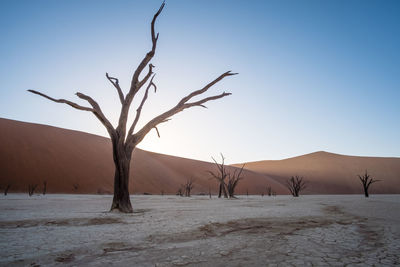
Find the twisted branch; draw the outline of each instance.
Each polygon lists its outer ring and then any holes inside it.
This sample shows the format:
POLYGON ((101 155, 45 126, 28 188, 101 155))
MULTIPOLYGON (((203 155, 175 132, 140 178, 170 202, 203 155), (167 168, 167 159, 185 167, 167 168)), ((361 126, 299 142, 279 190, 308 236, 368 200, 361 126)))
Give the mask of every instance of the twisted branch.
POLYGON ((124 102, 124 96, 121 88, 119 84, 119 80, 116 78, 109 76, 107 72, 106 75, 107 78, 113 85, 117 90, 121 104, 125 103, 124 102))

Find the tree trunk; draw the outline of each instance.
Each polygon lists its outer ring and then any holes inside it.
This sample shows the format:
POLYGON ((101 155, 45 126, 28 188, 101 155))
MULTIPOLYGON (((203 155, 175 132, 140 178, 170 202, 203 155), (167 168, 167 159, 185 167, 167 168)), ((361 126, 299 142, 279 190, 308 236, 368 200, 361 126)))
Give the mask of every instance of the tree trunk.
POLYGON ((219 189, 218 199, 219 198, 221 198, 222 192, 222 184, 220 184, 219 189))
POLYGON ((113 142, 113 153, 115 166, 114 185, 114 193, 112 205, 110 210, 118 210, 125 213, 132 213, 133 211, 130 199, 129 188, 129 176, 131 156, 126 153, 123 145, 118 145, 118 142, 113 142))
POLYGON ((364 191, 365 197, 369 197, 368 189, 369 188, 364 186, 364 191))

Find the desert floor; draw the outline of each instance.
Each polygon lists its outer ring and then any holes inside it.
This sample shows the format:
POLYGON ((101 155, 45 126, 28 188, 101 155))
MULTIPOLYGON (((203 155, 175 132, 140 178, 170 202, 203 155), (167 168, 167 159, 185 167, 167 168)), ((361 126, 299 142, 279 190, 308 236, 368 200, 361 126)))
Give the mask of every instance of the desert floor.
POLYGON ((267 266, 302 266, 306 265, 363 266, 373 265, 391 266, 400 264, 400 195, 373 195, 367 199, 360 195, 312 195, 295 198, 288 196, 267 197, 252 196, 229 200, 196 196, 189 198, 173 196, 132 196, 132 203, 135 210, 134 214, 123 214, 108 212, 112 200, 112 196, 86 195, 51 195, 30 197, 26 194, 10 194, 0 197, 0 266, 35 266, 43 265, 90 266, 267 266))

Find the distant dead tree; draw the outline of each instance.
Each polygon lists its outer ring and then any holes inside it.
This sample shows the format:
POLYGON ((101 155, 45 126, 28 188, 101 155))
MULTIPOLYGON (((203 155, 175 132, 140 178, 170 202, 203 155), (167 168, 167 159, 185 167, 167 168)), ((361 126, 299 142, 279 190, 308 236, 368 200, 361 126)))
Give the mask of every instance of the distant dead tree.
POLYGON ((37 186, 37 184, 32 184, 28 185, 28 195, 31 196, 33 195, 35 190, 37 186))
POLYGON ((211 188, 209 186, 209 196, 210 200, 212 197, 211 192, 211 188))
POLYGON ((43 195, 45 195, 47 190, 47 181, 44 181, 43 184, 43 195))
POLYGON ((368 191, 371 184, 377 182, 382 181, 380 180, 375 180, 368 174, 367 170, 366 170, 364 175, 362 176, 358 175, 359 178, 363 186, 365 197, 369 197, 369 193, 368 191))
POLYGON ((293 177, 293 176, 288 180, 286 182, 286 186, 294 197, 298 197, 300 191, 306 188, 306 183, 303 179, 303 177, 300 177, 296 175, 296 176, 293 177))
POLYGON ((4 194, 5 195, 7 195, 9 190, 11 186, 11 184, 8 184, 5 189, 4 194))
POLYGON ((270 196, 272 195, 272 188, 273 187, 269 186, 267 188, 267 195, 270 196))
POLYGON ((161 190, 161 196, 164 196, 164 190, 161 190))
POLYGON ((65 99, 56 99, 35 90, 28 90, 28 91, 58 103, 63 103, 79 110, 92 112, 97 119, 104 125, 111 139, 113 155, 113 159, 115 167, 114 180, 114 195, 111 210, 118 210, 122 212, 129 213, 133 213, 129 192, 130 163, 132 158, 132 153, 137 146, 153 128, 159 137, 160 135, 157 126, 162 123, 169 121, 172 116, 186 109, 194 107, 206 107, 205 103, 210 101, 219 99, 230 95, 230 93, 223 92, 223 93, 203 98, 199 100, 193 100, 194 97, 202 95, 208 91, 211 87, 227 77, 237 74, 230 71, 225 72, 199 90, 194 91, 181 99, 174 107, 150 120, 138 131, 136 127, 140 118, 142 109, 148 97, 149 89, 153 86, 155 93, 157 88, 153 80, 155 75, 153 71, 154 67, 151 61, 155 55, 159 34, 155 32, 155 22, 165 6, 163 2, 161 6, 155 14, 151 22, 151 36, 152 46, 150 51, 143 58, 133 74, 128 93, 125 96, 118 79, 110 76, 106 72, 106 77, 118 93, 121 109, 119 116, 117 127, 114 127, 111 122, 107 119, 99 105, 93 98, 80 92, 76 93, 77 97, 88 102, 89 106, 83 106, 65 99), (132 124, 128 126, 128 114, 134 99, 142 88, 145 88, 143 96, 137 109, 132 124), (148 71, 144 70, 148 67, 148 71))
POLYGON ((225 198, 234 198, 234 192, 239 182, 239 181, 243 179, 242 174, 243 169, 245 165, 243 165, 239 172, 236 168, 232 176, 229 172, 227 172, 225 164, 225 158, 221 152, 221 157, 222 161, 220 165, 212 156, 212 158, 217 168, 218 172, 208 171, 208 173, 210 173, 212 177, 213 178, 217 180, 219 184, 219 191, 218 198, 221 198, 223 192, 225 198))
POLYGON ((184 196, 184 187, 181 185, 178 190, 176 194, 177 195, 182 196, 180 197, 184 196))
POLYGON ((249 196, 248 189, 246 189, 246 196, 248 197, 249 196))
POLYGON ((229 198, 235 198, 234 193, 235 195, 235 190, 240 180, 241 180, 245 177, 242 176, 243 169, 245 165, 245 163, 238 172, 238 169, 235 169, 233 175, 230 175, 230 173, 228 173, 228 179, 226 185, 229 198))
POLYGON ((190 179, 188 179, 183 187, 184 187, 184 192, 186 197, 190 197, 191 196, 191 192, 194 186, 194 181, 191 177, 190 179))
POLYGON ((73 183, 73 187, 74 191, 77 191, 79 187, 79 184, 75 183, 74 185, 73 183))
POLYGON ((217 180, 219 184, 219 189, 218 198, 221 198, 223 192, 225 198, 229 197, 227 193, 225 179, 227 178, 228 174, 226 170, 225 163, 224 164, 225 158, 221 152, 220 156, 221 155, 222 162, 220 165, 212 156, 212 158, 214 162, 217 167, 218 171, 219 172, 215 173, 213 171, 209 171, 207 172, 211 174, 211 176, 217 180))

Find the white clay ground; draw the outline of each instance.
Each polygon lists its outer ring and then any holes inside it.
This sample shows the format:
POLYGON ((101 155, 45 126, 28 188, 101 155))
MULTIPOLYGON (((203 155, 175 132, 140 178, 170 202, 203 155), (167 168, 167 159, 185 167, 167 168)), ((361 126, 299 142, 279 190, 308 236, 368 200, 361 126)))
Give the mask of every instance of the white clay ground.
POLYGON ((361 195, 339 195, 305 196, 294 198, 290 196, 265 197, 257 196, 243 196, 230 200, 196 196, 189 198, 173 196, 132 196, 133 214, 108 213, 112 196, 86 195, 51 195, 30 197, 26 194, 11 194, 0 197, 0 266, 174 266, 329 266, 394 266, 400 264, 400 195, 372 195, 368 200, 361 195))

